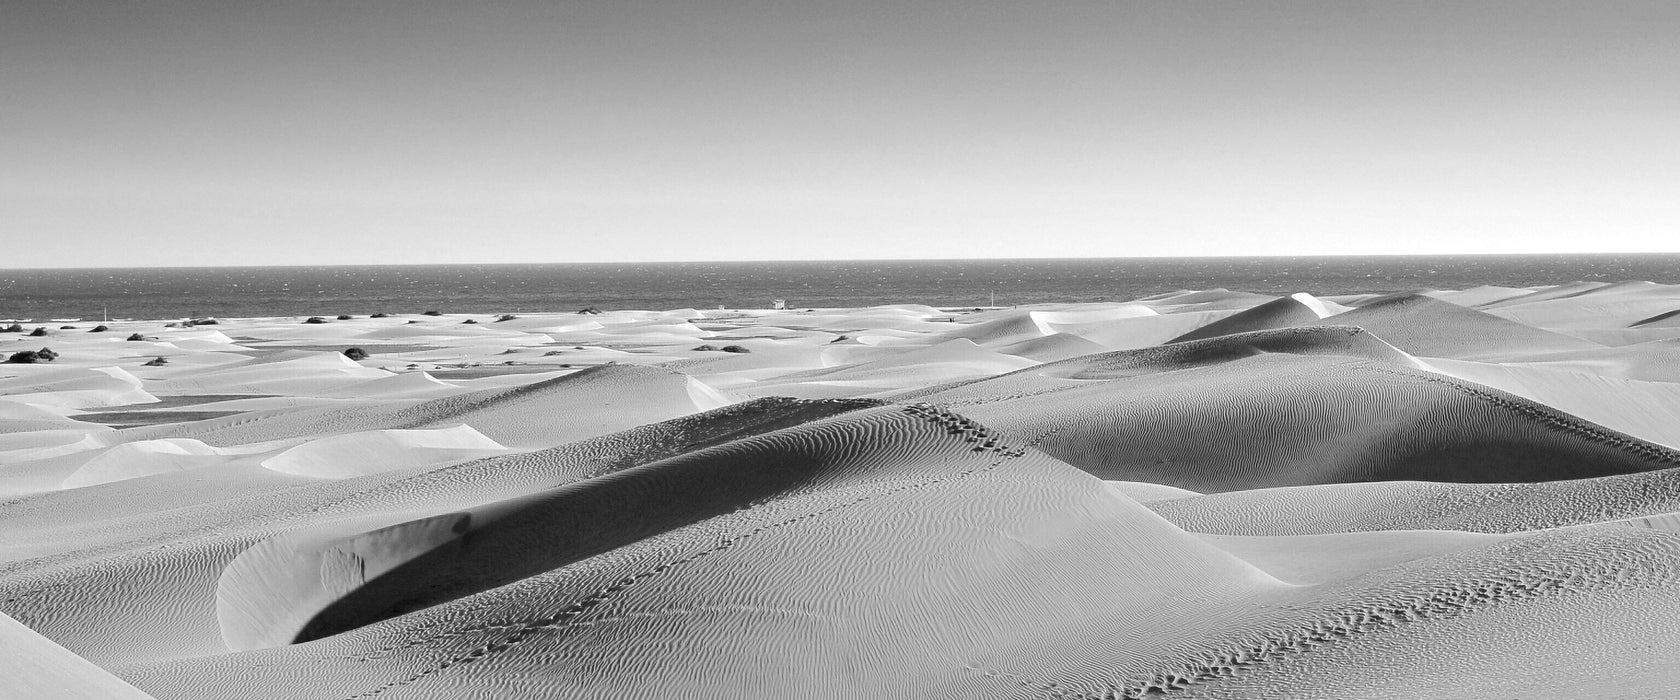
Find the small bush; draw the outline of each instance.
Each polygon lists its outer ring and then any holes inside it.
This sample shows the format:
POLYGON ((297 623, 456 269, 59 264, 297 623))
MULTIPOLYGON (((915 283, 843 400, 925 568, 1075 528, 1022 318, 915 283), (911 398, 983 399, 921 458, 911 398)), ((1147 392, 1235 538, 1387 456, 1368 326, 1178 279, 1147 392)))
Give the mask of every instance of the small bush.
POLYGON ((849 340, 849 336, 845 335, 840 335, 830 342, 832 343, 838 343, 844 341, 849 340))
POLYGON ((328 322, 324 318, 317 316, 311 316, 302 323, 309 324, 323 324, 328 322))
POLYGON ((421 323, 417 320, 410 320, 406 323, 411 325, 413 324, 417 324, 421 323))
POLYGON ((48 330, 44 327, 38 327, 28 334, 31 337, 43 337, 48 335, 48 330))
POLYGON ((162 366, 168 364, 168 360, 161 356, 160 356, 143 364, 143 366, 162 366))
POLYGON ((370 315, 370 318, 385 318, 389 317, 389 314, 383 312, 379 312, 370 315))
POLYGON ((444 314, 440 311, 436 310, 430 310, 423 312, 423 315, 430 316, 441 316, 444 314))
POLYGON ((691 349, 694 351, 714 351, 718 349, 711 345, 707 344, 703 344, 691 349))
POLYGON ((64 325, 60 327, 60 330, 76 330, 78 327, 71 325, 64 325))
POLYGON ((48 361, 56 360, 59 356, 59 354, 47 347, 43 347, 36 353, 41 360, 48 361))
POLYGON ((110 330, 108 326, 103 324, 101 324, 96 326, 88 331, 91 333, 96 333, 105 332, 110 330))
POLYGON ((514 320, 518 318, 518 316, 513 314, 503 314, 497 317, 496 322, 502 322, 514 320))
POLYGON ((352 320, 353 316, 345 314, 341 314, 336 317, 337 320, 352 320))
POLYGON ((24 327, 19 323, 14 323, 9 326, 4 327, 0 332, 13 333, 24 333, 24 327))
POLYGON ((140 333, 136 332, 127 337, 126 341, 145 341, 148 339, 140 333))
POLYGON ((576 314, 591 315, 600 315, 604 312, 595 307, 591 306, 579 310, 576 314))
POLYGON ((478 322, 475 320, 470 318, 465 320, 461 323, 466 324, 475 324, 478 322))
POLYGON ((544 357, 560 355, 564 352, 560 350, 551 350, 543 354, 544 357))
POLYGON ((30 364, 35 363, 41 360, 38 351, 26 350, 12 353, 5 362, 15 364, 30 364))
POLYGON ((358 361, 366 359, 369 355, 365 350, 359 347, 352 347, 343 351, 344 355, 351 360, 358 361))
POLYGON ((729 345, 721 348, 722 352, 737 353, 749 353, 752 351, 745 347, 738 345, 729 345))
POLYGON ((219 325, 219 320, 212 318, 196 318, 188 321, 187 325, 193 326, 210 325, 219 325))

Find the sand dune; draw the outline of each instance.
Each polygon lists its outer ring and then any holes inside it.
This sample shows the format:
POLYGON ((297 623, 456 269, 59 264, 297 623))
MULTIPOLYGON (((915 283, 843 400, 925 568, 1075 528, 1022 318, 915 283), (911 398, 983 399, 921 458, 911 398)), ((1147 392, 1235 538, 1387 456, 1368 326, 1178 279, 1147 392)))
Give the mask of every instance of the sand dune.
POLYGON ((1680 323, 1680 288, 1644 283, 1580 283, 1537 288, 1281 297, 1216 290, 1175 292, 1130 302, 962 311, 907 305, 852 309, 483 314, 333 320, 223 319, 213 330, 125 320, 106 334, 51 335, 59 360, 0 368, 0 651, 14 673, 0 697, 313 698, 600 697, 1001 698, 1680 697, 1680 678, 1664 655, 1680 638, 1680 323))

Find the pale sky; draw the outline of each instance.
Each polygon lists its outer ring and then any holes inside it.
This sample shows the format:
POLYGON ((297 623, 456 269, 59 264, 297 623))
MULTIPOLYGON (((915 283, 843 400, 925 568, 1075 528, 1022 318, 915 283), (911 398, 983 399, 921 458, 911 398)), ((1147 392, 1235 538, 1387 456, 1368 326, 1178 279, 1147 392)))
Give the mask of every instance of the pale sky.
POLYGON ((1680 2, 1048 2, 668 2, 304 2, 0 0, 0 267, 1318 254, 1680 251, 1680 2))

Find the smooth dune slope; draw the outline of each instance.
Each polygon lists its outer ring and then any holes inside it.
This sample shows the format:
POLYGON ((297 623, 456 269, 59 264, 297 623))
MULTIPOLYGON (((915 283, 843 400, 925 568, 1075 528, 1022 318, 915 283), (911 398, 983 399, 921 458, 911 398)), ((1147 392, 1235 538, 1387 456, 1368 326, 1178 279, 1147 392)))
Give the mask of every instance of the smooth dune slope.
POLYGON ((1224 290, 1169 292, 1130 302, 945 310, 912 304, 849 309, 631 311, 220 320, 212 330, 184 322, 114 321, 106 333, 64 328, 0 343, 59 350, 52 362, 0 366, 0 661, 11 676, 0 697, 311 698, 1335 698, 1540 697, 1653 700, 1680 697, 1680 675, 1666 654, 1680 639, 1680 331, 1680 287, 1596 281, 1539 287, 1283 296, 1224 290))

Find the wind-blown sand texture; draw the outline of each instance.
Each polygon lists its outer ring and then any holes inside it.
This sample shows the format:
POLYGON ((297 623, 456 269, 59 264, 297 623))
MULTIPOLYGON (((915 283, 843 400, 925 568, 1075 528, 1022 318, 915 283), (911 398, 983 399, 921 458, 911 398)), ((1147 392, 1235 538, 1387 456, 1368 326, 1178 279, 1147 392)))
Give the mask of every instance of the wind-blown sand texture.
POLYGON ((1270 297, 1217 290, 1163 294, 1134 302, 955 311, 912 305, 851 309, 365 317, 306 325, 301 318, 224 319, 215 327, 130 321, 0 337, 4 353, 49 346, 61 356, 51 363, 0 365, 0 659, 8 673, 0 698, 124 698, 1673 698, 1680 688, 1680 332, 1680 286, 1581 283, 1533 289, 1426 290, 1410 294, 1270 297))

